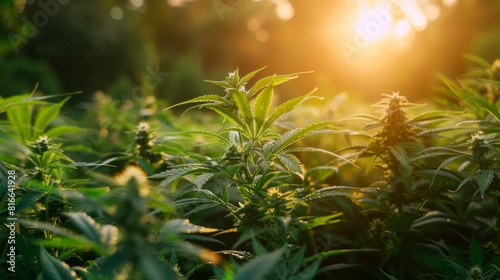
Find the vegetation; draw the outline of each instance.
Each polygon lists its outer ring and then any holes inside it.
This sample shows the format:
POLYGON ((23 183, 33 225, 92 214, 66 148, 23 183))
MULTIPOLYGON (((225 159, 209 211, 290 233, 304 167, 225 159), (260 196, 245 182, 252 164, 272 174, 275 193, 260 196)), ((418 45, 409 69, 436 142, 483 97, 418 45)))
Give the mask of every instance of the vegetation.
MULTIPOLYGON (((308 104, 317 110, 328 110, 316 101, 315 90, 282 102, 276 87, 297 78, 300 74, 267 76, 249 84, 263 68, 242 76, 237 69, 221 81, 207 81, 222 88, 222 94, 203 95, 167 108, 182 106, 186 111, 183 119, 170 111, 156 111, 167 106, 152 96, 142 96, 131 102, 119 102, 102 93, 96 94, 88 109, 93 114, 74 116, 62 110, 70 95, 41 95, 36 91, 0 100, 0 170, 3 178, 16 173, 15 196, 15 278, 21 279, 269 279, 500 279, 500 61, 492 63, 471 57, 479 66, 456 81, 442 76, 441 96, 433 107, 447 108, 426 110, 426 105, 413 104, 400 93, 385 94, 375 106, 380 108, 380 115, 362 114, 344 118, 320 119, 299 109, 308 104)), ((10 227, 1 227, 2 280, 14 276, 8 269, 10 227)), ((10 182, 2 180, 0 187, 1 213, 4 223, 8 225, 10 182)))

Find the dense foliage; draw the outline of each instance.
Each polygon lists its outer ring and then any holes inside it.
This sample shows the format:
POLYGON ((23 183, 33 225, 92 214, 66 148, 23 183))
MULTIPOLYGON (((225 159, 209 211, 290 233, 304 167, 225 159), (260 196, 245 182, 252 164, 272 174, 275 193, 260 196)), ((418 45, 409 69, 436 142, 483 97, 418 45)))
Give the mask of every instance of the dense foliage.
POLYGON ((3 179, 15 173, 15 253, 15 274, 8 271, 9 227, 1 227, 3 279, 187 279, 498 279, 500 275, 500 93, 500 59, 491 64, 473 57, 479 66, 456 81, 442 76, 442 95, 433 107, 447 108, 427 110, 425 105, 418 106, 399 93, 385 94, 375 106, 380 108, 380 115, 362 114, 344 118, 325 119, 327 111, 311 92, 282 102, 274 87, 297 78, 298 74, 269 76, 248 84, 260 69, 240 77, 238 68, 221 81, 207 81, 223 88, 222 95, 204 95, 173 106, 187 107, 184 118, 178 119, 169 111, 156 111, 166 106, 152 96, 143 96, 131 101, 119 102, 100 92, 86 108, 87 113, 61 113, 69 96, 41 96, 36 91, 0 100, 1 216, 6 225, 9 214, 10 183, 3 179), (308 103, 316 104, 312 108, 326 112, 319 114, 299 110, 308 103))

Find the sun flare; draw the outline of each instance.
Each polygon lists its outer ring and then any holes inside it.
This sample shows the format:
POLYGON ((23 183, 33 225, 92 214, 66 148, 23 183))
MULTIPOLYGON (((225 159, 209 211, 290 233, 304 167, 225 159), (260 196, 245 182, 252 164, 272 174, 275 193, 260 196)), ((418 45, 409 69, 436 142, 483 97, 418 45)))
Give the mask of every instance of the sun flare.
MULTIPOLYGON (((349 1, 342 19, 343 22, 336 21, 331 23, 336 27, 336 34, 342 34, 341 42, 336 45, 348 62, 352 61, 354 56, 360 56, 364 58, 368 56, 376 57, 380 57, 380 51, 384 50, 392 53, 404 50, 410 47, 416 34, 428 28, 431 23, 442 17, 443 13, 451 10, 457 5, 458 1, 446 0, 427 1, 425 0, 361 0, 354 6, 349 1)), ((338 40, 338 36, 334 34, 335 40, 338 40)))

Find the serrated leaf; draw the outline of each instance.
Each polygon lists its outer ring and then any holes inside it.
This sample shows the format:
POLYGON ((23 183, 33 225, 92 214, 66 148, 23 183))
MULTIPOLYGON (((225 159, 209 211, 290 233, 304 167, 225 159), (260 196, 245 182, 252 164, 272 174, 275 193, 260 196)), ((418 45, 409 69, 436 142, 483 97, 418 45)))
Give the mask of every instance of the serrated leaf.
MULTIPOLYGON (((310 96, 318 89, 315 88, 309 92, 304 95, 288 100, 287 101, 280 105, 275 109, 273 111, 263 126, 263 131, 267 130, 271 125, 282 116, 298 107, 300 104, 309 99, 314 97, 310 96)), ((274 86, 277 83, 273 83, 274 86)))
POLYGON ((187 131, 172 133, 175 134, 193 134, 207 136, 213 138, 214 138, 227 145, 232 144, 227 139, 218 133, 214 133, 209 131, 199 130, 189 130, 191 131, 187 131))
POLYGON ((161 234, 178 234, 182 233, 186 234, 197 233, 210 233, 220 231, 219 229, 209 228, 192 224, 193 223, 190 223, 188 219, 172 219, 168 221, 167 221, 161 230, 161 234))
POLYGON ((294 74, 290 75, 276 75, 265 77, 259 80, 252 86, 248 92, 247 97, 249 99, 250 99, 261 90, 266 87, 271 85, 275 86, 297 78, 298 76, 297 74, 294 74))
POLYGON ((264 66, 247 74, 243 77, 241 78, 239 82, 239 86, 243 86, 244 85, 253 77, 259 72, 266 68, 268 66, 264 66))
POLYGON ((484 195, 494 178, 495 174, 494 170, 490 170, 488 169, 486 170, 481 170, 477 172, 479 172, 475 177, 480 189, 481 197, 484 198, 484 195))
MULTIPOLYGON (((220 104, 229 104, 227 100, 222 97, 218 95, 204 95, 182 102, 181 102, 166 108, 166 109, 163 110, 165 111, 178 106, 190 104, 195 103, 199 103, 220 104)), ((190 110, 189 108, 187 111, 190 110)))
POLYGON ((209 169, 202 165, 192 165, 190 166, 182 167, 165 171, 148 177, 156 180, 157 179, 165 178, 160 184, 158 187, 165 187, 169 185, 173 182, 187 175, 191 174, 200 173, 211 172, 213 171, 209 169))
POLYGON ((225 250, 221 251, 213 252, 227 255, 230 255, 238 259, 242 259, 249 260, 255 256, 250 253, 245 251, 235 250, 225 250))
POLYGON ((194 183, 198 189, 202 189, 207 182, 212 178, 214 177, 214 173, 204 173, 200 175, 195 178, 194 183))
POLYGON ((274 89, 273 85, 269 85, 271 86, 266 87, 257 97, 255 101, 253 111, 254 117, 256 121, 257 130, 261 132, 261 127, 265 120, 266 120, 273 101, 274 89))
POLYGON ((278 157, 281 162, 286 169, 291 172, 303 178, 305 172, 305 168, 304 167, 298 158, 293 155, 289 154, 281 154, 283 155, 278 155, 278 157))
POLYGON ((307 229, 311 229, 315 227, 320 226, 336 223, 337 222, 341 220, 336 219, 343 215, 343 213, 336 213, 331 215, 325 216, 320 216, 313 219, 307 220, 302 226, 301 224, 301 229, 305 230, 307 229))
POLYGON ((213 203, 213 202, 209 204, 204 204, 196 206, 196 207, 185 214, 185 216, 189 216, 195 213, 202 212, 207 212, 207 210, 209 210, 218 206, 220 206, 220 204, 218 203, 213 203))
POLYGON ((43 274, 45 279, 58 280, 77 280, 76 274, 67 264, 61 261, 49 254, 45 248, 42 245, 40 248, 40 262, 42 269, 43 274))
POLYGON ((394 157, 405 170, 409 170, 410 168, 410 159, 405 148, 399 145, 395 145, 397 146, 390 146, 389 149, 391 153, 394 157))
POLYGON ((224 118, 237 126, 240 131, 244 133, 250 131, 250 129, 248 125, 248 123, 242 121, 239 117, 229 110, 225 108, 213 106, 207 106, 207 108, 211 109, 224 118))
POLYGON ((222 198, 225 204, 226 202, 226 205, 229 201, 229 195, 227 189, 227 187, 223 186, 222 185, 221 190, 222 198))
POLYGON ((253 118, 250 106, 248 101, 244 93, 238 90, 234 89, 229 89, 229 94, 242 116, 246 123, 248 127, 252 127, 252 118, 253 118))
POLYGON ((231 84, 226 82, 227 81, 220 81, 208 80, 204 80, 205 82, 213 84, 219 86, 223 88, 229 88, 233 86, 231 84))
POLYGON ((350 193, 345 191, 359 191, 359 188, 340 186, 331 186, 329 187, 321 188, 309 194, 304 197, 303 198, 304 201, 309 201, 314 199, 318 199, 327 197, 340 196, 346 196, 350 193))
POLYGON ((267 158, 271 157, 278 154, 282 153, 284 149, 285 149, 294 143, 298 141, 316 131, 320 129, 331 125, 331 121, 324 121, 322 122, 317 122, 304 127, 291 130, 282 135, 282 137, 274 141, 268 143, 272 143, 271 148, 266 153, 267 158))

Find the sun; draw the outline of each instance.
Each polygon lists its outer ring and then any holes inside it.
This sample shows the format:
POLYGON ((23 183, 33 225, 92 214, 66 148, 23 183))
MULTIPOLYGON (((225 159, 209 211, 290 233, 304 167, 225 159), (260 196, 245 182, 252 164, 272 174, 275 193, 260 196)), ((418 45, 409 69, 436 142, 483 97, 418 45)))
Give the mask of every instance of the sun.
POLYGON ((433 1, 423 0, 359 0, 354 6, 351 1, 346 1, 346 6, 341 20, 333 20, 329 28, 335 29, 334 35, 329 34, 336 42, 336 46, 342 55, 348 62, 352 62, 356 56, 365 58, 370 57, 380 57, 388 53, 396 53, 410 47, 416 33, 425 30, 432 22, 437 20, 446 12, 452 9, 458 4, 458 0, 437 0, 433 1), (383 50, 384 54, 380 53, 383 50))

